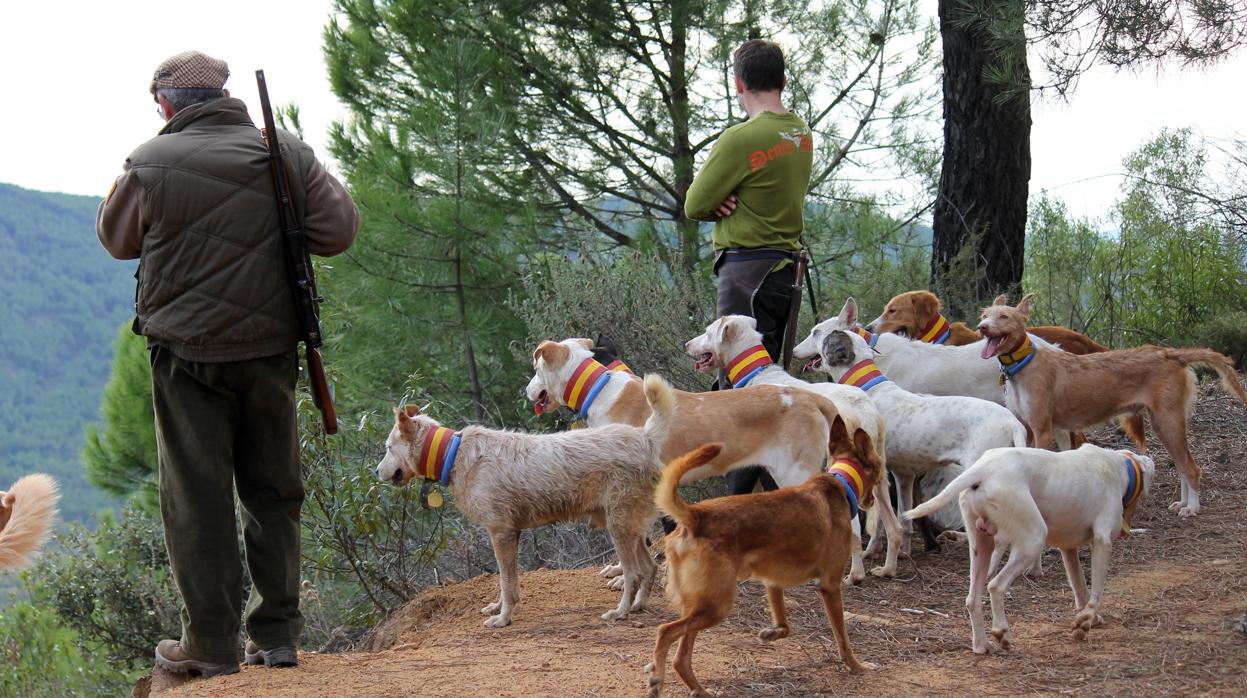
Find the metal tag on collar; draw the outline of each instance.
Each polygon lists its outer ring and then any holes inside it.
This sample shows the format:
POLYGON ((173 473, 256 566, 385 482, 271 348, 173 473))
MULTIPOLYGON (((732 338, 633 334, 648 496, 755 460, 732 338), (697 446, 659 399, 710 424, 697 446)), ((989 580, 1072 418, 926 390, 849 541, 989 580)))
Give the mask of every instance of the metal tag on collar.
POLYGON ((425 480, 420 489, 420 500, 422 508, 426 509, 435 508, 440 508, 444 503, 444 497, 439 487, 432 480, 425 480))

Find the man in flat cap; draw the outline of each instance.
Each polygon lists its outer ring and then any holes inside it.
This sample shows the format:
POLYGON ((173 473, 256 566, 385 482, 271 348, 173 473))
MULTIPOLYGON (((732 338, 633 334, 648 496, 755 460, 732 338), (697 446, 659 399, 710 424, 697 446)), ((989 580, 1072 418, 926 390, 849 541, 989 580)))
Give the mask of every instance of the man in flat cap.
MULTIPOLYGON (((117 259, 138 259, 135 332, 147 337, 152 372, 155 419, 158 438, 160 502, 173 575, 183 600, 181 641, 162 640, 156 648, 156 663, 167 670, 208 676, 239 671, 240 627, 245 614, 246 662, 271 666, 294 666, 303 620, 299 608, 300 564, 300 509, 304 497, 296 422, 297 344, 300 326, 288 277, 266 145, 243 104, 223 89, 230 72, 225 62, 194 51, 167 58, 156 70, 149 88, 165 123, 159 134, 133 151, 97 214, 97 235, 108 252, 117 259), (243 578, 235 520, 234 487, 241 504, 246 560, 253 586, 244 610, 242 600, 243 578)), ((287 167, 291 193, 312 253, 324 256, 340 254, 354 242, 359 211, 342 185, 317 162, 309 146, 283 130, 278 137, 287 167)))

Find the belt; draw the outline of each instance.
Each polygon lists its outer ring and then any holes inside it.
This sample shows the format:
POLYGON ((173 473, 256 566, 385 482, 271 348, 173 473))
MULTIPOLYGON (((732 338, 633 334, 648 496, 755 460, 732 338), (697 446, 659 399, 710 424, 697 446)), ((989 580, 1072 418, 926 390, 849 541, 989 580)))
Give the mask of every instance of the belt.
POLYGON ((719 251, 720 263, 753 261, 774 260, 796 260, 799 254, 798 250, 786 250, 771 248, 727 248, 719 251))

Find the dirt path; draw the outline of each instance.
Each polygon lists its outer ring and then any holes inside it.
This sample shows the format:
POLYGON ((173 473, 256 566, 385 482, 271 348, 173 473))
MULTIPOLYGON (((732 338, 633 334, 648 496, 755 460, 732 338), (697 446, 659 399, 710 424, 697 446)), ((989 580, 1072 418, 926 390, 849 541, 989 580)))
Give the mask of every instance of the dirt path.
MULTIPOLYGON (((1247 485, 1243 456, 1247 441, 1247 412, 1220 394, 1205 390, 1191 431, 1196 458, 1206 469, 1202 515, 1184 522, 1165 509, 1177 495, 1177 478, 1167 455, 1157 449, 1158 482, 1133 523, 1146 530, 1115 545, 1106 598, 1105 627, 1093 631, 1086 643, 1071 640, 1072 600, 1057 552, 1045 555, 1046 576, 1017 582, 1008 605, 1016 646, 1010 653, 978 657, 969 652, 969 627, 964 610, 967 565, 965 549, 947 545, 941 553, 920 553, 902 563, 898 580, 872 580, 844 592, 849 631, 858 658, 880 665, 878 670, 858 677, 847 673, 840 662, 816 593, 808 586, 787 591, 793 636, 773 644, 760 643, 754 635, 769 624, 764 594, 757 584, 742 584, 736 611, 726 623, 699 636, 693 664, 706 687, 724 696, 1085 694, 1144 695, 1247 695, 1247 634, 1234 623, 1247 609, 1247 485)), ((238 675, 196 682, 155 695, 200 696, 643 696, 642 666, 650 659, 656 626, 675 617, 656 588, 651 610, 623 622, 606 623, 598 617, 618 600, 592 570, 537 570, 523 575, 523 598, 509 629, 486 629, 477 609, 497 595, 496 577, 483 577, 431 591, 377 630, 377 652, 331 655, 304 653, 298 670, 245 669, 238 675)), ((1094 440, 1105 445, 1123 444, 1116 432, 1105 430, 1094 440)), ((665 696, 688 695, 673 673, 665 696)))

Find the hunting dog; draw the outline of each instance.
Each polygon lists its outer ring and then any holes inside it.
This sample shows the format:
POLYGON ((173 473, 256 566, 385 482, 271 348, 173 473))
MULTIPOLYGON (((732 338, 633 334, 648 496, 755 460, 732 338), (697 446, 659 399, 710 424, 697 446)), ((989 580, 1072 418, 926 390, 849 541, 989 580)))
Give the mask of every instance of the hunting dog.
MULTIPOLYGON (((978 331, 961 322, 948 322, 941 313, 942 302, 933 292, 922 290, 903 293, 892 298, 885 307, 880 316, 867 326, 868 331, 883 333, 893 333, 927 342, 961 346, 974 343, 983 339, 978 331)), ((1106 352, 1110 349, 1083 334, 1061 326, 1028 327, 1028 332, 1045 340, 1064 351, 1078 355, 1106 352)), ((1133 414, 1120 418, 1121 428, 1141 450, 1146 450, 1147 444, 1142 416, 1133 414)), ((1080 444, 1084 439, 1074 439, 1080 444)))
POLYGON ((874 667, 857 662, 850 645, 844 624, 841 574, 850 556, 851 536, 848 523, 856 514, 858 500, 867 506, 883 467, 865 431, 854 427, 851 439, 845 421, 837 416, 833 427, 834 467, 800 485, 769 492, 714 498, 690 506, 679 496, 679 484, 685 474, 714 460, 722 445, 711 443, 673 461, 665 468, 654 499, 659 508, 680 523, 666 538, 668 597, 680 611, 681 617, 658 628, 653 662, 648 665, 650 697, 657 697, 661 692, 669 649, 676 640, 680 641, 673 667, 695 696, 711 696, 697 680, 691 665, 693 644, 697 633, 721 622, 733 609, 738 580, 755 579, 766 585, 774 626, 759 633, 760 640, 774 641, 789 635, 783 588, 803 584, 815 576, 843 662, 855 673, 874 667))
MULTIPOLYGON (((704 333, 686 343, 687 353, 696 358, 695 369, 708 373, 726 367, 729 379, 736 388, 764 385, 788 386, 813 392, 832 401, 839 413, 854 422, 866 432, 876 449, 884 474, 879 478, 875 493, 878 511, 887 532, 888 546, 884 565, 872 569, 871 573, 877 576, 892 577, 896 572, 903 530, 890 501, 886 474, 885 421, 874 404, 860 389, 826 382, 810 383, 791 376, 781 367, 773 363, 762 345, 762 334, 756 330, 756 319, 741 315, 728 315, 717 319, 708 326, 704 333)), ((865 578, 859 521, 855 517, 852 530, 855 541, 850 572, 846 581, 856 583, 865 578)), ((876 554, 880 546, 878 536, 873 536, 866 555, 876 554)))
POLYGON ((1152 459, 1126 451, 1114 451, 1087 444, 1073 451, 1055 452, 1031 448, 993 448, 931 500, 906 513, 907 517, 923 517, 957 497, 969 534, 970 560, 970 588, 966 602, 972 628, 972 650, 980 655, 989 651, 980 604, 985 585, 991 599, 992 635, 1002 650, 1009 650, 1012 638, 1003 603, 1010 585, 1049 545, 1060 549, 1074 597, 1075 617, 1072 625, 1075 639, 1084 639, 1091 628, 1104 624, 1100 614, 1114 537, 1129 534, 1132 515, 1150 487, 1155 467, 1152 459), (1091 547, 1091 591, 1089 597, 1077 550, 1088 543, 1091 547), (988 584, 987 580, 994 572, 1000 549, 1011 545, 1010 561, 988 584))
MULTIPOLYGON (((820 471, 827 461, 831 425, 838 413, 833 403, 808 391, 776 386, 759 386, 757 390, 692 393, 674 390, 676 407, 670 436, 663 445, 661 458, 664 462, 691 451, 704 443, 717 441, 725 444, 713 467, 708 466, 690 471, 686 476, 686 483, 741 467, 763 464, 781 487, 799 484, 820 471)), ((577 411, 590 427, 612 424, 642 425, 651 413, 639 381, 607 370, 591 356, 592 342, 586 339, 569 339, 558 342, 544 341, 535 349, 533 357, 534 375, 525 389, 538 415, 564 404, 577 411)))
POLYGON ((490 628, 507 626, 520 596, 517 556, 520 531, 558 521, 590 519, 604 523, 623 566, 624 590, 618 607, 602 615, 604 620, 617 620, 643 608, 657 571, 643 538, 656 516, 652 499, 661 468, 660 452, 671 431, 676 408, 674 391, 660 376, 650 375, 643 381, 644 398, 652 411, 643 428, 615 425, 549 434, 528 434, 469 426, 456 435, 410 405, 395 411, 395 423, 386 441, 386 454, 376 470, 379 478, 402 486, 418 475, 447 485, 463 515, 489 532, 499 568, 500 599, 481 609, 490 628))
POLYGON ((1188 449, 1187 420, 1197 394, 1197 380, 1191 366, 1203 366, 1218 372, 1225 390, 1247 405, 1247 396, 1228 357, 1208 349, 1146 346, 1079 356, 1033 344, 1027 330, 1032 295, 1027 294, 1016 307, 1008 306, 1005 296, 998 296, 990 307, 984 309, 979 329, 986 339, 981 357, 998 359, 1005 382, 1006 403, 1032 430, 1036 447, 1051 447, 1054 429, 1079 430, 1097 425, 1120 415, 1147 411, 1158 438, 1174 459, 1181 477, 1181 498, 1168 507, 1183 517, 1198 515, 1201 470, 1188 449))
MULTIPOLYGON (((837 382, 862 390, 874 403, 889 425, 886 445, 893 473, 897 480, 898 510, 913 509, 913 483, 918 476, 948 465, 970 466, 990 449, 1012 446, 1023 447, 1027 444, 1026 428, 1005 408, 995 403, 970 397, 925 395, 909 392, 888 379, 875 363, 874 351, 860 335, 838 330, 824 334, 816 328, 813 336, 820 346, 820 356, 812 362, 814 369, 830 374, 837 382)), ((902 519, 907 531, 912 528, 909 519, 902 519)), ((908 553, 907 538, 902 551, 908 553)))
POLYGON ((8 492, 0 491, 0 571, 18 570, 30 564, 36 552, 49 536, 60 496, 55 479, 42 473, 20 477, 8 492))

